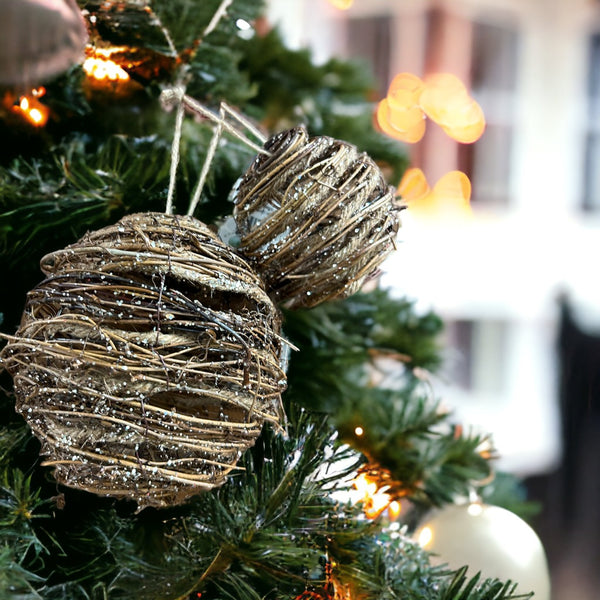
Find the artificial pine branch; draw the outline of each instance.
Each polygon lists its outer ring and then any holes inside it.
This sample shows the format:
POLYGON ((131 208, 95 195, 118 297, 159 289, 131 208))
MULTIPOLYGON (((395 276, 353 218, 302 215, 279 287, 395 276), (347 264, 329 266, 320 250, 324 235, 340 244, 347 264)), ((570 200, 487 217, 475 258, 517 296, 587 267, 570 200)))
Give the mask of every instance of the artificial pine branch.
POLYGON ((467 565, 458 570, 450 580, 443 586, 439 600, 527 600, 533 596, 533 593, 521 594, 516 591, 517 583, 507 582, 503 583, 497 580, 487 579, 483 579, 479 573, 471 578, 467 578, 467 565))
POLYGON ((462 435, 449 425, 449 417, 431 397, 430 387, 420 380, 422 369, 435 369, 439 363, 438 338, 442 322, 433 314, 418 315, 410 301, 392 299, 384 290, 377 290, 366 294, 358 294, 346 300, 328 303, 311 310, 286 313, 285 329, 292 342, 304 350, 291 356, 287 399, 330 415, 343 440, 362 452, 370 461, 391 473, 394 493, 409 496, 416 502, 439 505, 453 501, 457 495, 467 495, 474 482, 489 476, 489 464, 480 454, 484 438, 462 435), (386 387, 372 385, 374 360, 383 357, 397 358, 393 381, 386 387), (361 433, 356 435, 356 427, 361 427, 361 433))
POLYGON ((264 120, 271 132, 304 124, 311 135, 327 135, 356 145, 360 150, 368 153, 382 168, 391 183, 398 182, 408 163, 398 143, 376 132, 373 127, 370 101, 375 85, 372 75, 362 64, 332 59, 316 67, 308 50, 293 51, 287 48, 276 29, 261 37, 257 36, 245 50, 240 66, 256 87, 256 92, 245 108, 249 113, 264 120))

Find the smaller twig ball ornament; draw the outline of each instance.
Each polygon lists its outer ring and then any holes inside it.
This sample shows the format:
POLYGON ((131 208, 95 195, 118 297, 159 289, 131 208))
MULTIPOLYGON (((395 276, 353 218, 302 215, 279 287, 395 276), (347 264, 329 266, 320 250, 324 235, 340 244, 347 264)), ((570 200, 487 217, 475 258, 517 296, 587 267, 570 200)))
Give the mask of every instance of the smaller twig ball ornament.
POLYGON ((268 297, 258 276, 202 223, 193 218, 149 213, 127 216, 113 226, 88 234, 75 244, 44 257, 40 263, 47 278, 29 293, 20 328, 2 351, 3 364, 14 378, 16 405, 42 443, 42 453, 48 457, 46 464, 54 466, 56 479, 66 485, 104 495, 134 499, 140 507, 177 505, 196 493, 222 484, 244 450, 253 445, 265 421, 279 424, 285 375, 281 368, 280 314, 268 297))
POLYGON ((550 600, 550 577, 544 549, 537 535, 529 525, 515 514, 505 509, 475 502, 470 504, 447 506, 436 513, 417 530, 416 539, 425 550, 433 553, 431 560, 433 564, 448 564, 453 570, 469 565, 469 576, 473 576, 479 571, 484 578, 497 578, 504 581, 510 580, 518 584, 517 593, 525 594, 533 591, 535 600, 550 600))
POLYGON ((399 225, 399 207, 395 201, 395 190, 386 184, 381 172, 372 159, 348 143, 325 136, 310 138, 304 128, 299 127, 275 135, 265 143, 265 150, 270 154, 260 154, 242 178, 234 194, 235 207, 234 214, 240 237, 239 250, 265 279, 267 289, 274 299, 290 308, 310 307, 330 299, 349 296, 358 290, 393 248, 399 225))

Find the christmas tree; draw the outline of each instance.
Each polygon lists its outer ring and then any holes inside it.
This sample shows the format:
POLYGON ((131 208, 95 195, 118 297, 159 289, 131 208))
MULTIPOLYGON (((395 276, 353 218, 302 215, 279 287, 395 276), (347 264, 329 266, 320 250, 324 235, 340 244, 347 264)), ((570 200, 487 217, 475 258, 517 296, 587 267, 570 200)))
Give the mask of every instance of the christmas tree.
MULTIPOLYGON (((369 76, 357 65, 335 59, 316 67, 307 51, 290 51, 263 18, 264 7, 256 0, 56 2, 6 2, 2 5, 0 215, 4 287, 0 299, 4 344, 0 439, 0 599, 245 599, 406 598, 441 600, 505 600, 530 596, 518 581, 503 581, 436 564, 410 536, 423 513, 478 492, 485 500, 508 490, 501 477, 492 478, 490 440, 464 432, 441 407, 428 375, 439 366, 441 321, 434 313, 418 314, 411 299, 392 299, 370 276, 392 248, 402 204, 386 181, 396 184, 408 166, 401 145, 374 129, 369 76)), ((509 493, 513 510, 524 507, 509 493)))

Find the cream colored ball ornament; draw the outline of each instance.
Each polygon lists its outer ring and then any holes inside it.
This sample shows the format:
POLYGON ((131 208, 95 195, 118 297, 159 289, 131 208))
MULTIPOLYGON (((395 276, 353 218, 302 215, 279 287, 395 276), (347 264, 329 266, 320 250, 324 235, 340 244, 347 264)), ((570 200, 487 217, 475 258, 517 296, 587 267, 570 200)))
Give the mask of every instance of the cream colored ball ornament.
POLYGON ((504 581, 510 580, 518 584, 517 591, 521 593, 534 592, 534 600, 550 600, 550 577, 544 549, 537 535, 529 525, 515 514, 503 508, 477 503, 449 506, 437 512, 416 531, 416 538, 422 547, 433 554, 430 561, 434 564, 447 564, 454 569, 469 565, 469 577, 481 572, 483 578, 497 578, 504 581))

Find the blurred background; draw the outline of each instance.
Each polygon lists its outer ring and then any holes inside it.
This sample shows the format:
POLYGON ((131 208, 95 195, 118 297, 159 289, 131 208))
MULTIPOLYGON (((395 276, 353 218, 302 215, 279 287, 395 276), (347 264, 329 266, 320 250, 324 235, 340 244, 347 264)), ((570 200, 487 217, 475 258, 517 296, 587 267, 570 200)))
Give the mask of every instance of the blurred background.
POLYGON ((310 47, 317 62, 336 56, 359 59, 376 75, 373 103, 384 97, 393 75, 406 70, 420 76, 439 71, 453 72, 465 82, 486 113, 487 127, 483 137, 473 145, 457 144, 436 127, 429 127, 422 142, 406 148, 412 165, 422 168, 431 183, 453 168, 464 171, 471 179, 473 216, 404 215, 399 251, 384 266, 383 284, 399 296, 406 295, 435 310, 446 322, 446 365, 436 389, 466 427, 492 434, 499 455, 498 468, 518 475, 525 483, 531 498, 541 500, 544 509, 533 523, 547 550, 553 581, 553 600, 591 600, 600 597, 600 374, 600 288, 598 262, 600 255, 600 1, 587 0, 270 0, 270 21, 277 24, 291 47, 310 47))

